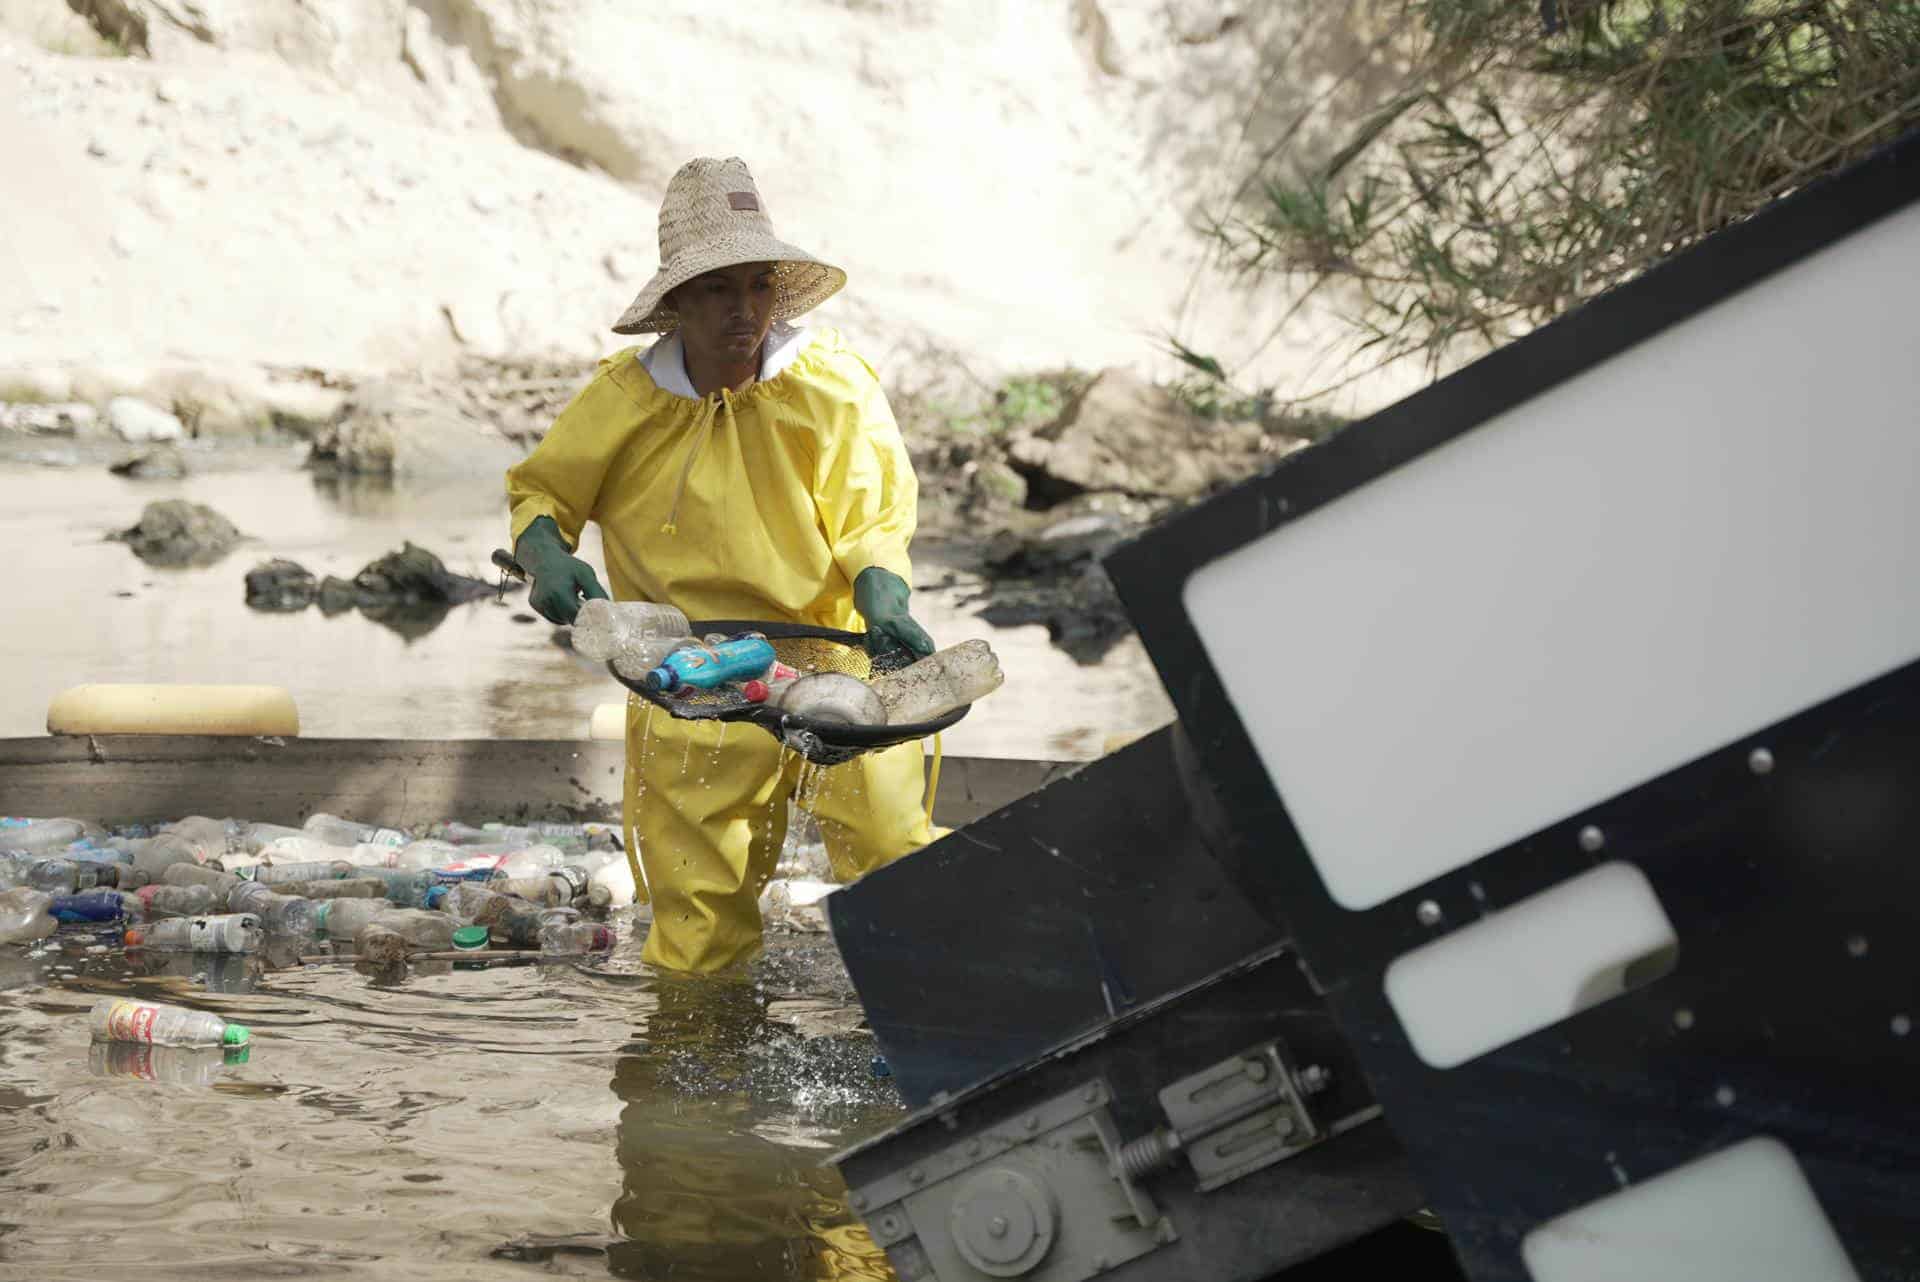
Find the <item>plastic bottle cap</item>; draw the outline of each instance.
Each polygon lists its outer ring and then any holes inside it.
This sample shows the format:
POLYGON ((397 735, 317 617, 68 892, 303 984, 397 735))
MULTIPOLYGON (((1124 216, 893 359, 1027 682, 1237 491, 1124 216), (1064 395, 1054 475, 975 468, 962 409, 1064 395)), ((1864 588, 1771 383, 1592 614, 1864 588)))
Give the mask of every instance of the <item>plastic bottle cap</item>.
POLYGON ((139 929, 131 929, 125 932, 124 939, 125 947, 136 948, 142 946, 145 932, 139 929))
POLYGON ((679 677, 671 668, 658 667, 648 673, 642 683, 646 689, 657 692, 664 691, 672 691, 679 683, 679 677))
POLYGON ((490 937, 489 928, 479 925, 469 925, 454 930, 452 937, 452 943, 456 949, 473 950, 487 947, 490 937))
POLYGON ((230 1023, 224 1026, 222 1037, 222 1046, 244 1046, 250 1043, 250 1030, 244 1026, 230 1023))
POLYGON ((746 682, 742 687, 742 695, 748 702, 757 704, 765 701, 769 695, 769 688, 764 681, 754 679, 746 682))

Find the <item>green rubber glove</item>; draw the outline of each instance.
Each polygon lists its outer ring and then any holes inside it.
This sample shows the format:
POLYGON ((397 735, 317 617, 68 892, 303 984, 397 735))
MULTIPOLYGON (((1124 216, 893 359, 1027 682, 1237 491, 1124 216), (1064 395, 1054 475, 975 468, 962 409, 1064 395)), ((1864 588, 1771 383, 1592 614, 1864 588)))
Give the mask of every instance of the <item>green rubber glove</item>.
POLYGON ((853 583, 855 606, 867 622, 866 645, 869 653, 876 655, 903 648, 920 657, 931 655, 935 649, 933 640, 908 612, 908 604, 911 588, 897 575, 877 565, 861 571, 853 583))
POLYGON ((554 521, 549 516, 536 517, 515 544, 514 556, 532 579, 528 602, 538 614, 556 624, 572 624, 584 599, 607 599, 609 594, 599 582, 591 566, 571 553, 554 521))

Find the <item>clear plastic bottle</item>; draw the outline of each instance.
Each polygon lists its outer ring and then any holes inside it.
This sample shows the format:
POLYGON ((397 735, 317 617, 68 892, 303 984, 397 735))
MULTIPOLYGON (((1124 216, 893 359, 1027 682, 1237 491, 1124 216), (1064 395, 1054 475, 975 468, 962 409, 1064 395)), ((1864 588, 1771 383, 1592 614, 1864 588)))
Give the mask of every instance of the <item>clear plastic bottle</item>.
POLYGON ((63 850, 87 834, 87 825, 79 820, 60 818, 33 821, 21 826, 7 828, 0 836, 0 846, 8 850, 38 853, 50 853, 63 850))
POLYGON ((488 883, 491 889, 544 906, 562 906, 584 901, 589 893, 589 875, 586 869, 575 865, 566 865, 535 876, 501 878, 488 883))
POLYGON ((202 884, 181 885, 151 884, 140 888, 134 893, 141 899, 149 916, 191 916, 212 914, 216 906, 214 891, 211 886, 202 884))
POLYGON ((256 915, 269 931, 298 936, 317 935, 321 916, 317 906, 312 900, 277 893, 268 887, 252 882, 243 882, 230 893, 227 902, 228 911, 256 915))
POLYGON ((381 881, 386 889, 385 898, 399 907, 412 908, 431 907, 445 891, 444 884, 427 869, 382 868, 361 866, 354 869, 353 876, 358 879, 381 881))
POLYGON ((614 659, 638 644, 663 639, 676 639, 688 635, 691 625, 685 614, 674 607, 643 602, 596 599, 583 602, 572 626, 571 642, 574 651, 591 660, 602 662, 614 659))
POLYGON ((876 676, 870 684, 886 708, 888 725, 913 725, 933 720, 996 691, 1005 680, 997 658, 986 641, 975 639, 947 648, 896 671, 876 676))
POLYGON ((118 865, 61 858, 40 859, 27 868, 25 880, 28 886, 57 895, 69 895, 97 887, 115 887, 118 881, 118 865))
POLYGON ((405 845, 408 839, 406 834, 396 829, 367 824, 323 813, 315 813, 304 822, 303 829, 308 835, 333 845, 349 847, 361 844, 388 846, 405 845))
POLYGON ((298 881, 343 879, 353 875, 354 865, 342 859, 305 862, 281 862, 263 863, 249 869, 250 879, 264 885, 274 885, 298 881))
POLYGON ((26 886, 0 891, 0 945, 31 943, 52 935, 58 928, 58 923, 49 911, 53 897, 45 893, 26 886))
POLYGON ((237 848, 236 839, 244 826, 234 821, 195 815, 162 826, 159 836, 173 835, 210 850, 212 858, 218 858, 237 848))
POLYGON ((251 953, 259 950, 264 940, 259 918, 250 913, 231 913, 219 915, 166 919, 128 930, 124 936, 127 948, 146 948, 158 951, 179 951, 229 953, 251 953))
POLYGON ((366 878, 353 878, 280 882, 272 884, 271 889, 282 894, 318 901, 357 899, 379 899, 385 897, 386 887, 384 882, 366 878))
POLYGON ((431 839, 420 839, 396 848, 387 848, 371 859, 364 856, 370 852, 356 851, 356 860, 361 867, 375 866, 404 871, 416 871, 434 868, 463 858, 468 852, 449 842, 431 839))
POLYGON ((248 1044, 251 1035, 244 1026, 227 1022, 214 1014, 163 1004, 116 997, 101 997, 89 1012, 89 1023, 94 1040, 172 1046, 239 1046, 248 1044))
POLYGON ((557 922, 542 927, 538 934, 538 944, 542 952, 557 955, 580 955, 611 950, 614 943, 614 933, 604 925, 584 922, 566 923, 557 922))
POLYGON ((582 917, 579 911, 569 907, 543 907, 512 899, 509 907, 488 924, 491 941, 495 944, 528 949, 540 947, 541 932, 551 926, 578 923, 582 917))
POLYGON ((498 862, 494 867, 491 879, 507 879, 541 875, 549 871, 562 867, 567 861, 567 856, 556 847, 546 844, 537 844, 514 851, 498 862))
POLYGON ((350 940, 355 937, 361 928, 379 916, 396 910, 383 898, 369 899, 354 898, 325 901, 325 910, 321 917, 321 927, 330 938, 350 940))
POLYGON ((410 949, 426 951, 446 950, 451 948, 455 922, 444 913, 410 909, 395 909, 377 915, 355 934, 356 951, 360 951, 357 941, 362 938, 367 930, 377 928, 397 935, 406 940, 410 949))
POLYGON ((162 832, 145 842, 134 858, 134 864, 160 875, 172 866, 183 863, 220 869, 219 857, 224 853, 224 845, 217 846, 181 832, 162 832))
POLYGON ((441 904, 441 909, 460 923, 490 926, 494 920, 519 901, 476 882, 462 882, 452 886, 448 894, 441 904))
POLYGON ((255 822, 246 825, 235 835, 234 844, 248 852, 257 853, 276 840, 307 836, 304 830, 275 824, 255 822))
POLYGON ((178 886, 195 885, 206 885, 213 891, 217 901, 222 901, 243 879, 233 874, 188 863, 180 863, 168 867, 160 878, 161 884, 178 886))

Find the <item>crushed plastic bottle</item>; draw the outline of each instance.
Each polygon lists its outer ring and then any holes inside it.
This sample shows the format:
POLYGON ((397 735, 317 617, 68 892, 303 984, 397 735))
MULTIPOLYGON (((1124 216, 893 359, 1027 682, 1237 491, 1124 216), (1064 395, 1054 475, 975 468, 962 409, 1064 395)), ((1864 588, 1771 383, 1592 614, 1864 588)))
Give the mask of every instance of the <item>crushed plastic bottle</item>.
POLYGON ((7 829, 0 841, 0 846, 10 851, 47 854, 63 850, 87 835, 88 827, 82 821, 64 818, 34 820, 20 826, 7 829))
POLYGON ((366 950, 360 945, 368 932, 376 930, 394 935, 405 942, 406 950, 435 951, 451 949, 455 922, 444 913, 410 909, 398 909, 384 912, 375 916, 354 935, 356 952, 364 954, 366 950))
POLYGON ((1005 677, 988 642, 976 638, 948 648, 896 671, 875 677, 870 685, 886 709, 888 724, 911 725, 931 721, 988 695, 1002 686, 1005 677))
POLYGON ((163 825, 158 835, 162 837, 171 835, 208 850, 211 858, 218 858, 239 847, 236 839, 246 826, 231 820, 194 815, 163 825))
POLYGON ((490 926, 497 917, 519 903, 525 903, 474 882, 464 882, 453 885, 440 908, 459 923, 490 926))
POLYGON ((251 914, 259 918, 268 930, 291 935, 313 935, 318 933, 322 914, 316 904, 309 899, 277 893, 272 889, 255 882, 243 882, 229 894, 226 905, 229 912, 251 914))
POLYGON ((308 835, 303 829, 268 823, 255 822, 244 825, 235 836, 233 844, 242 850, 257 854, 274 841, 283 839, 304 837, 308 835))
POLYGON ((143 1043, 159 1046, 243 1046, 250 1042, 250 1032, 245 1026, 228 1022, 213 1014, 165 1004, 102 996, 89 1011, 89 1023, 93 1039, 99 1041, 143 1043))
POLYGON ((567 855, 556 847, 546 844, 536 844, 515 851, 501 859, 494 865, 492 877, 496 879, 507 879, 540 875, 548 871, 562 867, 567 861, 567 855))
POLYGON ((379 915, 395 910, 384 898, 349 898, 323 901, 325 911, 320 914, 320 929, 332 939, 350 940, 358 934, 359 930, 379 915))
POLYGON ((388 929, 377 922, 366 924, 354 938, 354 954, 360 961, 379 964, 386 964, 405 961, 416 948, 403 934, 388 929))
POLYGON ((258 951, 264 941, 259 918, 250 913, 231 913, 219 915, 162 920, 128 930, 124 936, 128 949, 147 948, 162 951, 249 953, 258 951))
POLYGON ((190 916, 211 914, 216 906, 215 894, 211 886, 201 884, 183 885, 149 884, 134 892, 143 903, 149 916, 190 916))
POLYGON ((0 944, 32 943, 54 934, 59 924, 49 912, 52 896, 29 887, 17 887, 0 892, 0 944))
POLYGON ((557 922, 542 927, 538 934, 538 944, 542 952, 557 955, 581 955, 612 950, 614 943, 614 933, 605 925, 584 922, 566 923, 557 922))
POLYGON ((162 832, 144 843, 134 857, 134 865, 161 877, 171 867, 182 863, 221 869, 219 856, 225 853, 224 844, 216 846, 183 832, 162 832))

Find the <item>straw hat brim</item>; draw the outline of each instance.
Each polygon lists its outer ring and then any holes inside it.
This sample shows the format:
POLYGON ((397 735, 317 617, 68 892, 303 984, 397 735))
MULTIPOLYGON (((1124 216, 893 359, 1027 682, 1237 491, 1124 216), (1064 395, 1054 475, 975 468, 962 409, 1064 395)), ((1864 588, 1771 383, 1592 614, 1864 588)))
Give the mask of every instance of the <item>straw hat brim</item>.
POLYGON ((775 321, 788 321, 816 307, 844 287, 847 273, 771 235, 744 230, 704 241, 660 268, 612 327, 613 332, 624 334, 665 333, 678 328, 678 318, 666 297, 674 288, 708 272, 744 263, 775 262, 778 296, 772 316, 775 321))

